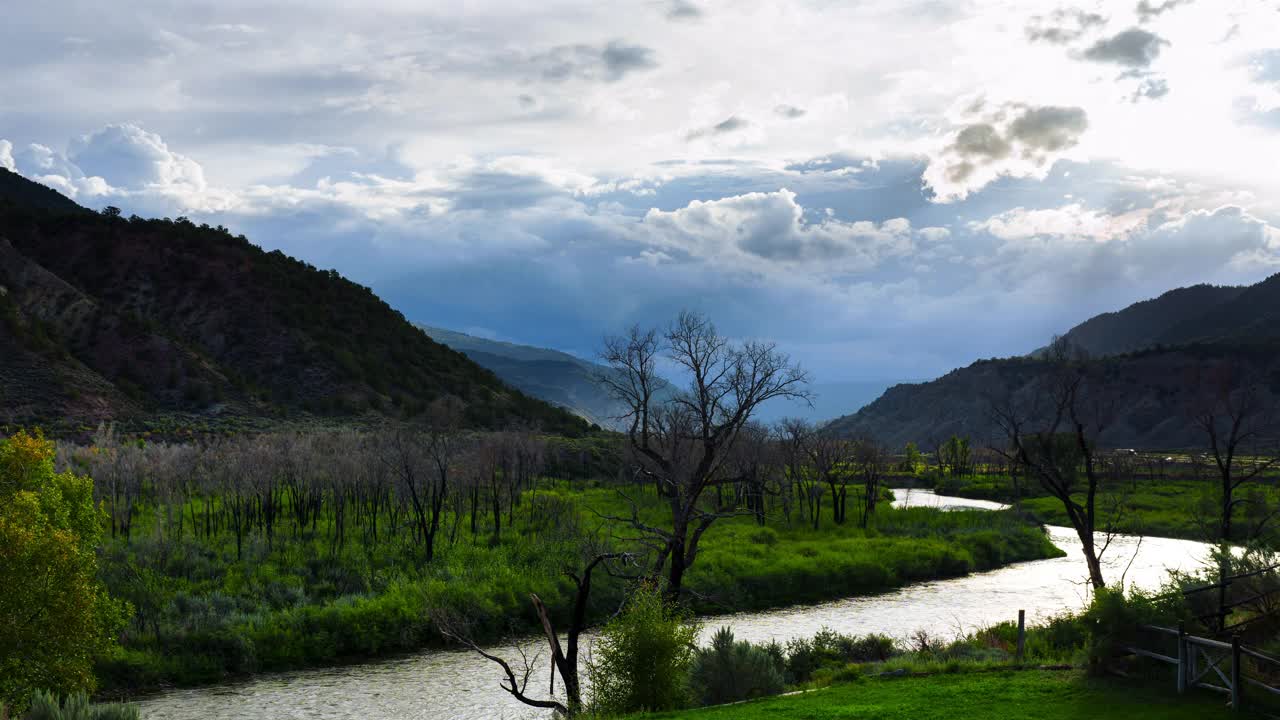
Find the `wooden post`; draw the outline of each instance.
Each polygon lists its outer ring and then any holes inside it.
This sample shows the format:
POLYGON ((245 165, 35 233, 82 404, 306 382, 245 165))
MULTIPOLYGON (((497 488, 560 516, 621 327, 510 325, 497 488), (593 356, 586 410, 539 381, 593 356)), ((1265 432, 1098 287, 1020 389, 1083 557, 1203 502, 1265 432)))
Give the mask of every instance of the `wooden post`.
POLYGON ((1188 650, 1186 638, 1185 622, 1181 620, 1178 624, 1177 655, 1178 653, 1177 678, 1177 691, 1180 695, 1185 692, 1188 678, 1187 660, 1188 650))
POLYGON ((1016 652, 1016 660, 1018 664, 1022 664, 1024 660, 1025 640, 1025 610, 1021 609, 1018 612, 1018 628, 1016 652))
POLYGON ((1232 662, 1231 671, 1231 703, 1233 712, 1241 712, 1242 706, 1241 667, 1241 648, 1239 635, 1233 635, 1231 641, 1232 662))

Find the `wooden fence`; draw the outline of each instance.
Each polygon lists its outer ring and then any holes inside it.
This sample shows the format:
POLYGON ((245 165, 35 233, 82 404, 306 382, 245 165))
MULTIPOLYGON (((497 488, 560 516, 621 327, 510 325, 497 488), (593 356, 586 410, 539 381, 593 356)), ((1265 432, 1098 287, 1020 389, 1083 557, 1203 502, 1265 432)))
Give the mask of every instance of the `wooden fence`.
POLYGON ((1176 642, 1176 650, 1174 655, 1133 645, 1124 647, 1129 652, 1176 666, 1176 688, 1178 693, 1184 693, 1189 688, 1199 687, 1227 694, 1234 711, 1242 710, 1245 685, 1250 685, 1273 695, 1280 695, 1280 690, 1262 678, 1249 675, 1247 666, 1280 668, 1280 659, 1276 659, 1241 644, 1238 636, 1232 636, 1230 643, 1188 634, 1181 623, 1178 629, 1144 624, 1142 630, 1166 637, 1172 637, 1176 642))

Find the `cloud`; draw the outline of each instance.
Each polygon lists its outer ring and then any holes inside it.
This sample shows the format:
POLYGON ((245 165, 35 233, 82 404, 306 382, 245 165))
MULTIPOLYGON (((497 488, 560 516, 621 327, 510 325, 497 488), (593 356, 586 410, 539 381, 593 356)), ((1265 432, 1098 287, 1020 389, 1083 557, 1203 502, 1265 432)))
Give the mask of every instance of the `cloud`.
POLYGON ((737 115, 732 115, 724 120, 709 127, 701 128, 689 131, 686 135, 686 140, 692 140, 704 137, 711 136, 724 135, 748 128, 751 123, 747 120, 737 115))
POLYGON ((796 194, 785 188, 775 192, 757 192, 710 201, 694 201, 685 207, 670 211, 651 209, 643 218, 638 238, 664 249, 679 251, 693 257, 754 272, 771 273, 785 268, 801 266, 820 273, 862 272, 872 269, 886 259, 906 255, 914 248, 911 224, 906 218, 896 218, 877 223, 866 221, 846 222, 828 217, 815 221, 805 221, 805 210, 796 201, 796 194))
POLYGON ((1124 237, 1145 224, 1145 214, 1137 213, 1115 216, 1087 208, 1081 203, 1073 203, 1058 208, 1028 209, 1020 206, 992 216, 984 221, 971 223, 970 229, 986 232, 1002 240, 1023 240, 1036 237, 1051 237, 1062 239, 1105 242, 1124 237))
POLYGON ((1067 44, 1081 37, 1092 29, 1104 26, 1107 22, 1107 18, 1097 13, 1088 13, 1078 9, 1059 9, 1047 17, 1034 15, 1026 29, 1027 38, 1033 42, 1041 41, 1061 45, 1067 44))
POLYGON ((668 8, 666 15, 669 19, 676 20, 692 20, 701 18, 704 14, 700 8, 687 0, 672 0, 668 8))
POLYGON ((581 44, 557 46, 529 58, 528 63, 537 69, 543 79, 553 82, 561 82, 572 79, 595 81, 616 82, 631 73, 657 67, 654 50, 645 46, 627 44, 616 40, 601 46, 581 44))
POLYGON ((1138 28, 1130 28, 1111 37, 1099 40, 1083 51, 1083 57, 1091 61, 1118 64, 1135 68, 1148 66, 1158 58, 1162 48, 1170 43, 1154 33, 1138 28))
POLYGON ((11 171, 16 171, 16 163, 12 153, 12 143, 7 140, 0 139, 0 166, 11 171))
POLYGON ((1249 60, 1250 74, 1253 80, 1260 83, 1275 84, 1280 85, 1280 49, 1271 49, 1254 53, 1249 60))
POLYGON ((1139 102, 1144 99, 1151 100, 1159 99, 1165 97, 1170 91, 1169 82, 1162 77, 1156 76, 1150 76, 1141 79, 1131 98, 1132 102, 1139 102))
POLYGON ((202 191, 207 186, 202 167, 193 160, 169 150, 167 144, 157 135, 131 124, 109 125, 109 126, 79 138, 71 143, 66 157, 85 175, 109 178, 112 186, 131 190, 154 186, 186 186, 195 191, 202 191))
POLYGON ((1164 13, 1172 10, 1180 6, 1189 4, 1195 0, 1165 0, 1162 2, 1154 3, 1149 0, 1140 0, 1136 9, 1140 22, 1146 23, 1155 19, 1164 13))
POLYGON ((782 117, 790 119, 796 119, 804 116, 806 113, 805 109, 793 105, 785 104, 780 104, 775 106, 774 113, 782 117))
POLYGON ((953 136, 949 144, 931 160, 924 174, 924 182, 933 190, 938 201, 947 202, 962 199, 971 192, 1002 176, 1023 177, 1042 177, 1057 157, 1076 145, 1089 126, 1087 113, 1079 107, 1009 105, 998 111, 985 121, 962 126, 953 136))

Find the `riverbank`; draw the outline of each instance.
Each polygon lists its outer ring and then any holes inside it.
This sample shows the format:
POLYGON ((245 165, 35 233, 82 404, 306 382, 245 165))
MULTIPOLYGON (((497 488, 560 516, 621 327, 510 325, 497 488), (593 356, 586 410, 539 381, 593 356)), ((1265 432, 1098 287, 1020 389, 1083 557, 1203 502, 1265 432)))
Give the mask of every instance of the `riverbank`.
MULTIPOLYGON (((1215 481, 1183 477, 1130 479, 1106 484, 1098 501, 1099 529, 1109 526, 1116 532, 1202 541, 1211 540, 1215 529, 1216 507, 1220 491, 1215 481)), ((1007 475, 976 474, 959 477, 920 478, 915 482, 898 481, 904 486, 928 487, 943 495, 995 501, 1008 504, 1017 503, 1021 509, 1045 524, 1066 526, 1070 524, 1061 501, 1046 494, 1040 486, 1023 478, 1017 485, 1007 475)), ((1242 499, 1254 493, 1259 501, 1250 503, 1237 514, 1237 522, 1246 528, 1266 519, 1265 509, 1280 501, 1280 491, 1269 480, 1244 486, 1239 492, 1242 499), (1249 508, 1256 508, 1257 518, 1249 514, 1249 508)), ((1076 498, 1083 502, 1082 494, 1076 498)))
MULTIPOLYGON (((104 554, 107 582, 139 608, 120 652, 98 665, 103 689, 112 695, 166 686, 194 686, 257 674, 394 656, 442 644, 432 616, 440 610, 464 612, 481 642, 537 632, 527 595, 536 591, 558 616, 565 614, 570 590, 560 571, 576 562, 580 538, 567 528, 580 528, 603 515, 620 514, 619 497, 611 488, 573 488, 563 483, 523 495, 500 542, 463 533, 454 544, 443 543, 434 561, 424 564, 412 548, 387 538, 376 556, 359 546, 336 552, 317 536, 280 534, 270 546, 260 540, 247 544, 241 560, 229 538, 158 545, 146 540, 115 544, 104 554)), ((722 520, 710 530, 688 579, 695 611, 706 616, 880 593, 913 583, 953 577, 1062 554, 1038 526, 1012 513, 946 512, 925 508, 894 508, 884 504, 865 530, 852 523, 837 525, 822 517, 819 529, 771 515, 762 527, 751 516, 722 520)), ((601 576, 592 596, 591 618, 605 618, 621 599, 622 582, 601 576)))
POLYGON ((773 720, 833 718, 891 720, 985 720, 989 718, 1017 718, 1023 720, 1203 720, 1250 717, 1229 712, 1219 696, 1203 692, 1178 697, 1168 686, 1137 686, 1131 681, 1085 678, 1080 671, 1012 670, 997 672, 870 678, 802 693, 725 706, 638 716, 647 720, 753 720, 757 718, 773 720))

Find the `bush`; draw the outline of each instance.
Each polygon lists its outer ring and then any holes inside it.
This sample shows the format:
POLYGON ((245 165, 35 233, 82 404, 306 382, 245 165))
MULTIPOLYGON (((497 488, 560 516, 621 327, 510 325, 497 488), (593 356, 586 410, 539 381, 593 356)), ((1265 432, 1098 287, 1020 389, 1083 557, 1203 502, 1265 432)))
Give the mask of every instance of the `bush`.
POLYGON ((791 683, 802 683, 810 681, 818 670, 826 668, 835 668, 852 663, 886 661, 897 653, 893 638, 879 634, 871 634, 864 636, 847 636, 824 627, 811 639, 794 639, 787 644, 786 677, 791 683))
POLYGON ((591 707, 596 712, 604 715, 676 709, 687 703, 689 674, 695 654, 696 627, 683 612, 666 604, 656 588, 646 585, 631 597, 624 611, 601 630, 588 666, 592 684, 591 707))
POLYGON ((139 720, 140 715, 136 706, 124 704, 90 704, 87 694, 82 692, 70 694, 61 705, 57 697, 52 693, 41 691, 35 691, 32 696, 30 706, 22 720, 139 720))
POLYGON ((745 641, 735 641, 731 628, 722 627, 715 633, 710 648, 698 649, 694 662, 691 677, 692 690, 700 703, 704 705, 720 704, 777 694, 784 689, 783 663, 780 653, 771 653, 769 647, 761 647, 745 641))
POLYGON ((1151 597, 1135 590, 1126 595, 1123 589, 1102 588, 1096 590, 1091 604, 1080 617, 1088 635, 1087 647, 1089 671, 1093 673, 1101 673, 1106 662, 1116 655, 1120 645, 1132 640, 1138 626, 1144 624, 1155 624, 1169 617, 1151 597))

